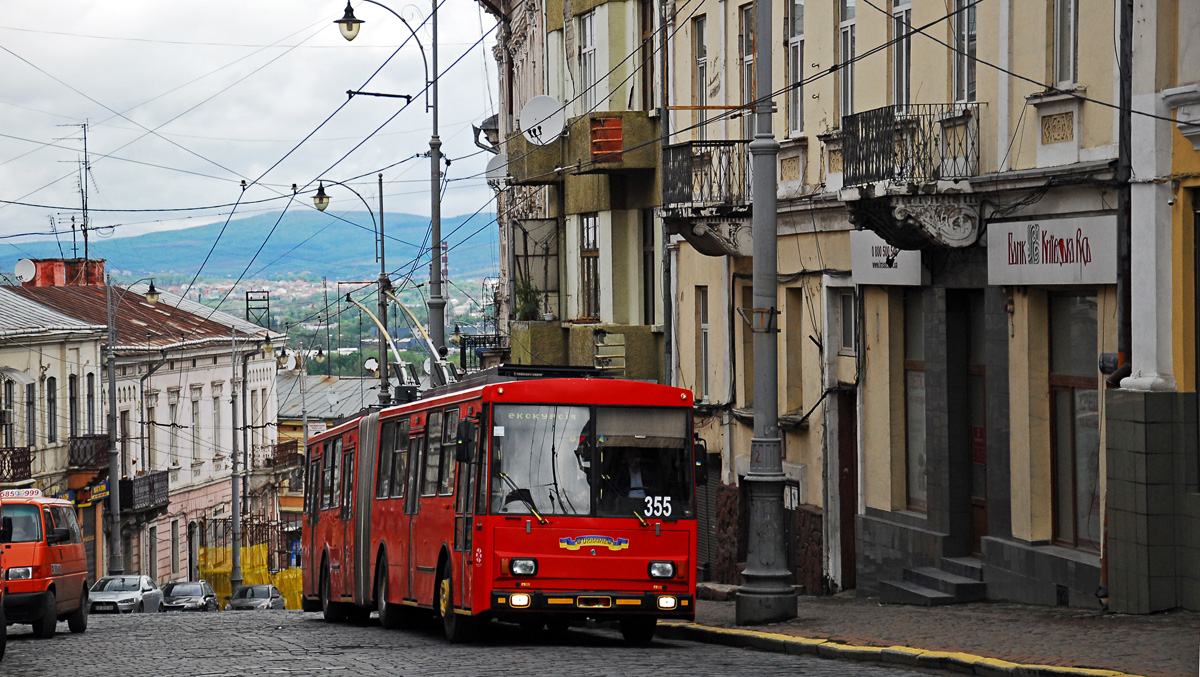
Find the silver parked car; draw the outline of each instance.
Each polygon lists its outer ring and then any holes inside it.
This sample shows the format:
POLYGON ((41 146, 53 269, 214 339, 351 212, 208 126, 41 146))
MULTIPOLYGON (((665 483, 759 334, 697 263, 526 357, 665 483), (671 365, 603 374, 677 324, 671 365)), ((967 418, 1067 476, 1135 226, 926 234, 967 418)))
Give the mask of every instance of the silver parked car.
POLYGON ((163 597, 162 592, 150 577, 142 575, 103 576, 92 587, 89 595, 91 613, 122 613, 163 612, 163 597))
POLYGON ((282 610, 286 608, 286 602, 280 591, 273 585, 248 585, 240 588, 235 592, 227 604, 226 610, 259 610, 278 609, 282 610))

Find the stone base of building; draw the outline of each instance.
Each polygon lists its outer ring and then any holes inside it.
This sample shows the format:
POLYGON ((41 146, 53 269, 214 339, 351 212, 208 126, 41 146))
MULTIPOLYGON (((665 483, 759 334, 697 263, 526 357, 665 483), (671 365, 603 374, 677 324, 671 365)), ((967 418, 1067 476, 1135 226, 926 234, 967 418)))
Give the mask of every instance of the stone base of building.
POLYGON ((946 535, 928 529, 923 526, 925 518, 914 513, 896 512, 888 513, 869 508, 866 515, 858 515, 856 522, 856 594, 861 597, 879 597, 881 581, 902 579, 904 568, 938 567, 943 554, 946 535))
POLYGON ((1046 544, 1031 543, 1015 539, 985 537, 981 540, 983 571, 988 599, 1049 606, 1066 606, 1084 608, 1099 608, 1100 570, 1099 555, 1046 544))

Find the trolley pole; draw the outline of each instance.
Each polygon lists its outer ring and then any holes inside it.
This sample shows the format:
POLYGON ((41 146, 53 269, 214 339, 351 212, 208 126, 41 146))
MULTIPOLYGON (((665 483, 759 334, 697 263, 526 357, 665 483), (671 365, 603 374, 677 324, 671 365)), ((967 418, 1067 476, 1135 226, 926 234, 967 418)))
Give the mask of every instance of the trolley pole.
POLYGON ((743 316, 752 324, 754 356, 754 436, 751 442, 751 461, 747 477, 749 512, 748 556, 743 583, 736 596, 736 621, 738 625, 768 623, 794 618, 797 614, 797 600, 786 565, 783 523, 783 496, 784 480, 778 423, 777 388, 778 383, 777 326, 777 261, 776 162, 779 146, 772 133, 772 114, 775 108, 771 95, 772 73, 771 58, 772 14, 770 0, 754 0, 756 45, 769 46, 755 57, 756 75, 755 135, 749 146, 753 171, 752 198, 753 259, 752 286, 754 308, 743 316))

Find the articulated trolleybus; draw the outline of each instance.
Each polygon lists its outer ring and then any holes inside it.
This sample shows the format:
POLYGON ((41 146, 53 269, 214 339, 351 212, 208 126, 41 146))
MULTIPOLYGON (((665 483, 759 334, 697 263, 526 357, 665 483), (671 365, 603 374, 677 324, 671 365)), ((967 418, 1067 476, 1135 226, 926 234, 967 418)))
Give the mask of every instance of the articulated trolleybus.
POLYGON ((496 382, 431 392, 423 399, 363 415, 311 438, 307 447, 303 541, 305 610, 321 610, 328 621, 361 620, 376 610, 383 625, 392 628, 416 608, 432 610, 452 642, 466 641, 478 623, 494 619, 519 623, 523 628, 561 628, 586 619, 617 621, 627 642, 648 643, 660 618, 694 619, 696 535, 694 484, 705 481, 705 459, 694 457, 691 391, 667 386, 610 379, 549 378, 496 382))

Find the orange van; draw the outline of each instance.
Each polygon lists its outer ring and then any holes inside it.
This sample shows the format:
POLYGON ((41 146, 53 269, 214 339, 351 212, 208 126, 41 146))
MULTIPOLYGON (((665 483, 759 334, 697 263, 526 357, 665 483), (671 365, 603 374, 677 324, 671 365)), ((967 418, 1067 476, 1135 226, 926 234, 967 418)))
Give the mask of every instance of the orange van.
POLYGON ((38 489, 0 490, 0 548, 3 552, 4 574, 3 608, 6 624, 30 623, 37 638, 48 638, 54 635, 58 620, 67 620, 71 632, 80 633, 86 631, 89 607, 86 557, 81 532, 71 503, 65 500, 44 497, 38 489))

